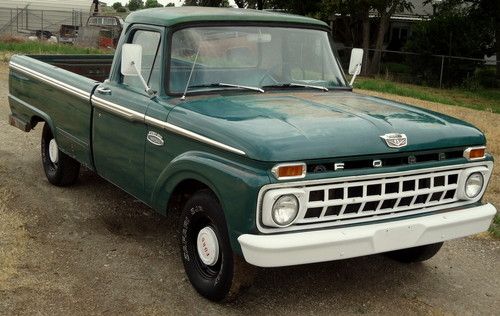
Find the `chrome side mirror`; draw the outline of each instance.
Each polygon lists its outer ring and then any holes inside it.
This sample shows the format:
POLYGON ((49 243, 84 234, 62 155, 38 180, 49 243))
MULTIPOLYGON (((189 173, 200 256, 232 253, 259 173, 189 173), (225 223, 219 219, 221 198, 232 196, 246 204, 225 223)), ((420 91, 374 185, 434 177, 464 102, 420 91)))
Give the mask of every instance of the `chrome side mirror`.
POLYGON ((361 74, 361 68, 363 60, 363 56, 364 52, 363 49, 357 48, 353 48, 351 52, 351 56, 350 61, 348 73, 353 76, 351 80, 350 85, 352 86, 353 83, 357 75, 361 74))
POLYGON ((149 87, 141 73, 142 63, 142 46, 135 44, 122 44, 121 67, 121 74, 125 76, 138 76, 144 87, 149 96, 154 96, 155 92, 149 87))
POLYGON ((142 46, 135 44, 123 44, 122 48, 121 63, 121 71, 122 75, 127 76, 138 76, 142 67, 142 46))

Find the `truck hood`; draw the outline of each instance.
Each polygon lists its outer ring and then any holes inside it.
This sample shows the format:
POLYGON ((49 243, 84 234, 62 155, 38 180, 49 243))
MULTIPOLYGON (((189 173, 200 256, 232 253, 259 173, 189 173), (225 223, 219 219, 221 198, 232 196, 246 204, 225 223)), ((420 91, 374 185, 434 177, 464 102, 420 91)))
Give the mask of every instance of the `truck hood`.
POLYGON ((262 161, 291 161, 415 151, 473 145, 481 145, 485 143, 484 135, 472 125, 451 117, 419 108, 370 96, 366 96, 346 91, 338 92, 292 92, 288 91, 262 94, 191 96, 187 101, 181 102, 171 111, 168 118, 169 122, 217 141, 244 151, 249 158, 262 161), (407 135, 408 145, 400 149, 390 148, 380 136, 389 133, 403 133, 407 135))

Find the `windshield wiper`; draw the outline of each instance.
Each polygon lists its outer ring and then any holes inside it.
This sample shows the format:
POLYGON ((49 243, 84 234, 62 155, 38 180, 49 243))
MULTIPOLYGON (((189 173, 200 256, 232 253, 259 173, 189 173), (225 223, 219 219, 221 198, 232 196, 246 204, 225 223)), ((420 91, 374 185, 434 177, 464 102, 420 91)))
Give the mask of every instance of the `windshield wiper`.
POLYGON ((250 86, 239 85, 235 84, 221 83, 213 83, 209 84, 205 84, 189 86, 188 88, 194 88, 213 87, 230 87, 242 89, 246 89, 256 91, 263 93, 264 93, 264 90, 262 88, 250 86))
POLYGON ((325 91, 326 93, 327 91, 328 93, 329 89, 323 86, 312 85, 297 83, 282 83, 284 84, 267 85, 262 87, 272 87, 281 88, 294 87, 311 88, 325 91))

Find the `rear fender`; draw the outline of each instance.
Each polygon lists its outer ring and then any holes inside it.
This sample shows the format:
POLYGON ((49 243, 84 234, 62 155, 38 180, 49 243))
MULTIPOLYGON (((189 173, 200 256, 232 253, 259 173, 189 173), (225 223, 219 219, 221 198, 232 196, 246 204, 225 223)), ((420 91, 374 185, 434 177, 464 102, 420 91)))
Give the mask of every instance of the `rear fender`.
POLYGON ((12 114, 11 115, 13 119, 22 122, 27 126, 23 129, 16 125, 10 124, 26 132, 31 131, 36 126, 38 122, 42 121, 48 124, 52 131, 55 136, 55 126, 52 119, 48 114, 10 94, 9 95, 9 102, 12 114))

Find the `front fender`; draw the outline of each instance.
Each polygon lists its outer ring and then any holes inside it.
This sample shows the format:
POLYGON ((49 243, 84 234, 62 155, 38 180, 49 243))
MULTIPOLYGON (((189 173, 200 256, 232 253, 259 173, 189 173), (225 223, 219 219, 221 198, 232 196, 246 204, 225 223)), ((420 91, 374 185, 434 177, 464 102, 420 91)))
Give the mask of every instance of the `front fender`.
POLYGON ((259 163, 247 159, 244 163, 240 161, 230 160, 214 154, 196 151, 190 151, 182 154, 175 158, 162 172, 156 183, 151 197, 152 205, 158 212, 165 213, 170 196, 180 182, 190 179, 196 180, 205 184, 216 194, 224 211, 233 250, 241 253, 237 239, 241 234, 255 231, 256 227, 255 220, 255 214, 258 192, 263 185, 271 183, 265 168, 259 167, 259 163))

